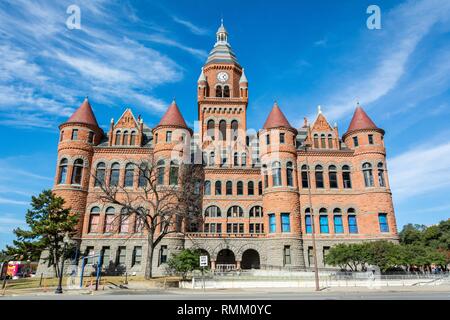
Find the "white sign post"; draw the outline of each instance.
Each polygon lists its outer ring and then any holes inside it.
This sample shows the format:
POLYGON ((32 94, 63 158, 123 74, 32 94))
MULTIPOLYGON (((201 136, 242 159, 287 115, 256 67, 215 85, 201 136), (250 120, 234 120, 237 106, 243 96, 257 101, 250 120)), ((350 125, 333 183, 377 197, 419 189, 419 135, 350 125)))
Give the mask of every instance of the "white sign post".
POLYGON ((200 256, 200 265, 202 272, 203 288, 205 291, 204 271, 204 267, 207 267, 208 265, 208 256, 200 256))

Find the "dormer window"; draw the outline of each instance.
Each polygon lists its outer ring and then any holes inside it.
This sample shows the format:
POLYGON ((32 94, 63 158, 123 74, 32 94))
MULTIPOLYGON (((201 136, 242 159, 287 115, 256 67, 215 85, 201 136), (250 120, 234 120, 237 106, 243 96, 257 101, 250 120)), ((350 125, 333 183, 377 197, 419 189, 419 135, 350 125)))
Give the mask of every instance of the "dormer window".
POLYGON ((136 132, 134 131, 132 131, 130 137, 130 145, 134 146, 136 143, 136 132))
POLYGON ((122 132, 118 131, 116 133, 115 141, 115 145, 120 145, 121 133, 122 132))

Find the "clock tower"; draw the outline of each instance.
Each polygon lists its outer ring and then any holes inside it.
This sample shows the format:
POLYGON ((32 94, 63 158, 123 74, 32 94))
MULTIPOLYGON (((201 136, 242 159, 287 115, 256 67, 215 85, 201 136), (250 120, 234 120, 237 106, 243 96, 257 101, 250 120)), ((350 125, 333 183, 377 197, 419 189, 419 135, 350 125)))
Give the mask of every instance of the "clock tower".
POLYGON ((203 150, 207 153, 210 160, 210 155, 213 151, 213 161, 207 161, 208 165, 215 165, 223 167, 233 167, 232 155, 236 152, 242 152, 246 145, 246 113, 248 102, 248 82, 243 69, 239 63, 228 41, 228 34, 222 22, 216 34, 216 42, 208 57, 198 80, 198 106, 199 120, 201 124, 200 134, 203 150))

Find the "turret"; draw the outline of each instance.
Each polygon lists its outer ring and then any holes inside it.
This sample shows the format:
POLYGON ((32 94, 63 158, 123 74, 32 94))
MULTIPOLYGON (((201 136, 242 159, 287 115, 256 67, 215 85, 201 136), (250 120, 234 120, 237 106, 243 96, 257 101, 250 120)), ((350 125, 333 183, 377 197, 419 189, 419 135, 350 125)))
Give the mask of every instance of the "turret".
POLYGON ((198 84, 198 100, 204 99, 207 95, 207 91, 208 87, 207 81, 205 76, 203 67, 202 66, 200 77, 199 75, 198 84))
POLYGON ((80 221, 79 230, 81 233, 81 229, 86 203, 86 199, 90 176, 90 169, 93 153, 93 146, 97 145, 102 139, 103 132, 99 126, 87 97, 81 105, 67 121, 59 126, 60 132, 60 138, 58 146, 58 158, 54 189, 55 194, 64 198, 67 206, 71 208, 73 213, 80 215, 80 221))
POLYGON ((244 68, 242 68, 242 73, 241 77, 239 81, 240 94, 240 98, 248 99, 248 81, 244 71, 244 68))
MULTIPOLYGON (((296 150, 296 140, 297 130, 291 126, 279 107, 276 101, 262 129, 259 134, 260 153, 262 166, 263 196, 263 205, 265 212, 265 222, 267 229, 268 237, 279 238, 294 237, 300 239, 300 206, 299 201, 296 162, 297 151, 296 150)), ((292 254, 293 265, 304 266, 304 261, 303 254, 292 254)), ((302 250, 300 246, 297 248, 291 248, 291 252, 299 253, 302 250)), ((280 253, 282 248, 277 248, 280 253)), ((283 244, 280 239, 280 246, 283 244)))

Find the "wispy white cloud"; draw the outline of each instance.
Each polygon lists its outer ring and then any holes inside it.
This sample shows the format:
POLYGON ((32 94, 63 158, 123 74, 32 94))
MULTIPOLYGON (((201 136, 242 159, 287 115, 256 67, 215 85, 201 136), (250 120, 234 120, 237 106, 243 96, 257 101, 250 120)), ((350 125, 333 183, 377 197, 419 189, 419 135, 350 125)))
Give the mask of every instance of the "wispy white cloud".
POLYGON ((391 188, 393 192, 395 200, 403 200, 418 195, 423 195, 432 191, 450 187, 450 141, 433 145, 427 143, 416 147, 388 160, 391 188))
POLYGON ((24 201, 23 201, 12 199, 1 197, 0 198, 0 204, 16 205, 20 205, 24 206, 29 204, 28 202, 24 201))
POLYGON ((26 226, 26 224, 25 219, 19 219, 11 215, 3 215, 5 216, 0 216, 0 234, 11 234, 11 233, 14 229, 18 227, 22 227, 26 226))
POLYGON ((198 26, 187 20, 185 20, 175 16, 172 16, 173 21, 184 26, 188 28, 188 30, 194 34, 199 35, 205 35, 209 33, 210 32, 206 29, 198 26))
POLYGON ((327 115, 333 119, 338 119, 350 113, 354 108, 357 99, 364 105, 369 105, 384 96, 397 86, 399 81, 405 73, 405 68, 409 58, 420 42, 437 22, 447 20, 450 13, 450 2, 443 0, 430 0, 414 1, 410 0, 383 14, 383 30, 371 31, 371 40, 367 34, 365 47, 372 48, 371 54, 378 57, 372 64, 375 67, 366 69, 372 71, 357 75, 353 74, 344 86, 338 88, 338 93, 329 97, 325 103, 327 107, 327 115), (379 32, 378 36, 375 32, 379 32))

